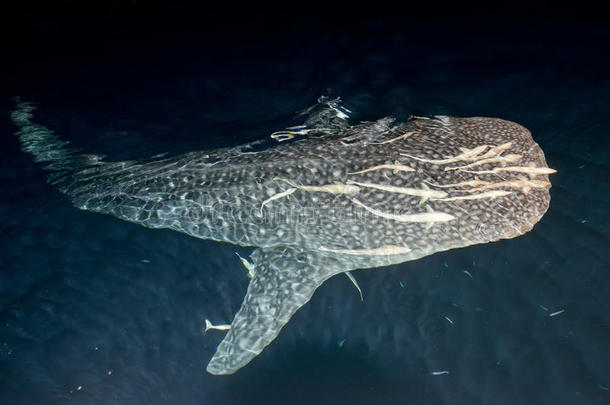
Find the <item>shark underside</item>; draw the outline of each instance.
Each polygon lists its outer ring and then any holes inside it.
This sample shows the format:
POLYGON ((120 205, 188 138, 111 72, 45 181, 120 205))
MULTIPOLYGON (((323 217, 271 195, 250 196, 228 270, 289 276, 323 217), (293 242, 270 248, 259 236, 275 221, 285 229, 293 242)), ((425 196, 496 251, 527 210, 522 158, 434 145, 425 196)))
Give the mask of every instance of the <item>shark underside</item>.
POLYGON ((79 154, 46 128, 32 121, 33 105, 20 102, 12 115, 23 149, 48 166, 50 180, 81 209, 107 214, 151 228, 168 228, 197 237, 256 247, 248 260, 242 259, 251 279, 244 301, 206 369, 213 374, 231 374, 247 364, 278 335, 281 329, 327 278, 356 269, 378 267, 416 259, 441 251, 518 236, 531 230, 549 208, 549 175, 555 171, 548 168, 543 153, 527 129, 515 123, 496 118, 414 117, 400 124, 389 118, 349 126, 346 111, 334 100, 322 100, 306 112, 309 116, 304 125, 272 134, 272 144, 262 148, 260 143, 143 161, 105 162, 100 156, 79 154))

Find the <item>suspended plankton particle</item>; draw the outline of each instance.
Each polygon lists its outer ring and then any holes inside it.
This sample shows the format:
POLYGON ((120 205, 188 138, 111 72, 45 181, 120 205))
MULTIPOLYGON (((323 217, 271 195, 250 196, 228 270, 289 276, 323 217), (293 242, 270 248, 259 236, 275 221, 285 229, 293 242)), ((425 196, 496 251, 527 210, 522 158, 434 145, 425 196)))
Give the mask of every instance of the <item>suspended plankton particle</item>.
POLYGON ((558 311, 557 311, 550 314, 548 315, 551 317, 557 316, 558 315, 566 311, 563 309, 558 311))

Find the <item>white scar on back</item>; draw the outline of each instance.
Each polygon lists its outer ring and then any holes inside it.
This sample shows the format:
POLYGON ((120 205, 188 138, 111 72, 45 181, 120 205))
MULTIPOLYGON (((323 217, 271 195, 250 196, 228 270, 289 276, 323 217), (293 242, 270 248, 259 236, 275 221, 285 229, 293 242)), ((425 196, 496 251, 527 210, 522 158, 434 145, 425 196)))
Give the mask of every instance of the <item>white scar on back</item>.
POLYGON ((387 245, 378 248, 366 249, 332 249, 321 247, 318 249, 319 251, 336 253, 341 254, 356 255, 377 256, 381 256, 403 254, 407 253, 411 251, 409 248, 400 246, 391 245, 387 245))
POLYGON ((397 160, 394 164, 384 164, 376 166, 356 172, 351 172, 347 174, 351 175, 360 174, 383 169, 388 169, 393 170, 394 175, 395 174, 400 171, 411 172, 415 171, 415 169, 405 165, 400 164, 397 160))
POLYGON ((296 189, 313 192, 322 192, 334 194, 354 194, 359 192, 360 188, 354 185, 348 185, 343 183, 337 182, 320 186, 302 185, 297 185, 290 181, 285 179, 277 178, 273 179, 277 181, 282 181, 288 184, 292 187, 296 189))
POLYGON ((360 206, 374 215, 400 222, 427 223, 440 222, 444 222, 452 220, 456 217, 445 213, 431 211, 433 212, 404 215, 386 213, 367 206, 353 197, 351 201, 355 204, 360 206))

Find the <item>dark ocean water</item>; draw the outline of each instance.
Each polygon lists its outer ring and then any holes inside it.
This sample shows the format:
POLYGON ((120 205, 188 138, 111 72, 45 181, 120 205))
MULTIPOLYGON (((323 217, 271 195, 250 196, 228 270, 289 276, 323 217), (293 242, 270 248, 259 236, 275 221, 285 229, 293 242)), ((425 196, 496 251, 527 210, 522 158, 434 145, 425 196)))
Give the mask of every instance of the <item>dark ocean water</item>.
POLYGON ((244 40, 176 36, 155 42, 120 43, 74 52, 20 51, 20 69, 9 76, 13 93, 1 100, 3 141, 0 157, 0 404, 610 404, 610 30, 578 24, 531 25, 474 29, 458 25, 405 26, 398 21, 376 21, 349 30, 305 24, 278 35, 263 35, 244 40), (323 285, 262 354, 234 376, 211 376, 204 369, 224 333, 217 331, 203 332, 204 319, 228 324, 240 305, 249 282, 234 251, 246 256, 250 249, 192 238, 169 230, 153 230, 73 208, 68 199, 47 183, 42 167, 21 151, 9 117, 15 95, 40 105, 34 119, 85 152, 105 154, 108 160, 136 159, 164 152, 172 154, 235 145, 267 137, 271 132, 302 123, 294 115, 327 92, 342 97, 355 122, 391 115, 403 120, 412 115, 493 116, 515 121, 530 129, 553 169, 550 210, 530 233, 518 238, 446 252, 392 267, 354 272, 364 292, 364 303, 345 276, 337 276, 323 285))

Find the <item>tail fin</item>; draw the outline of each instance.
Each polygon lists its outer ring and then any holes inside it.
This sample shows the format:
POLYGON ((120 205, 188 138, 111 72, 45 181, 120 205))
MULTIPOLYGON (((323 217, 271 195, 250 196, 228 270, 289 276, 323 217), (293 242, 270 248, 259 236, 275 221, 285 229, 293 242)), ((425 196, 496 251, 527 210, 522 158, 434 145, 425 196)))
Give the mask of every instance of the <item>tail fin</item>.
POLYGON ((53 131, 31 121, 36 108, 33 104, 24 102, 17 99, 17 105, 11 116, 13 123, 20 129, 16 132, 21 142, 22 150, 32 155, 36 162, 49 163, 43 168, 51 172, 48 177, 48 182, 56 186, 63 193, 69 196, 76 207, 87 210, 118 215, 109 206, 116 208, 125 198, 121 195, 120 175, 136 163, 132 161, 112 162, 102 162, 103 156, 94 154, 80 154, 78 149, 68 148, 69 142, 62 141, 53 131))
POLYGON ((155 228, 165 228, 174 226, 176 218, 160 218, 157 212, 163 204, 167 204, 167 210, 173 212, 175 199, 180 197, 175 193, 167 193, 167 184, 176 181, 171 175, 184 165, 184 157, 177 157, 160 160, 154 157, 148 162, 124 161, 104 162, 101 155, 81 154, 79 150, 68 147, 69 143, 61 140, 50 130, 41 125, 32 122, 32 112, 36 109, 34 105, 17 100, 16 110, 12 112, 12 121, 19 128, 17 132, 24 151, 32 155, 35 161, 47 163, 44 169, 50 171, 48 181, 56 186, 60 191, 68 196, 76 207, 85 210, 113 215, 124 220, 155 228))
POLYGON ((23 151, 33 155, 35 161, 49 163, 43 168, 53 172, 49 177, 49 182, 58 186, 64 193, 66 182, 72 172, 101 164, 102 156, 91 154, 78 154, 78 149, 68 148, 69 142, 60 139, 50 130, 41 125, 32 122, 33 112, 37 109, 32 103, 22 102, 18 98, 16 108, 11 114, 12 121, 19 129, 16 133, 20 140, 23 151))

